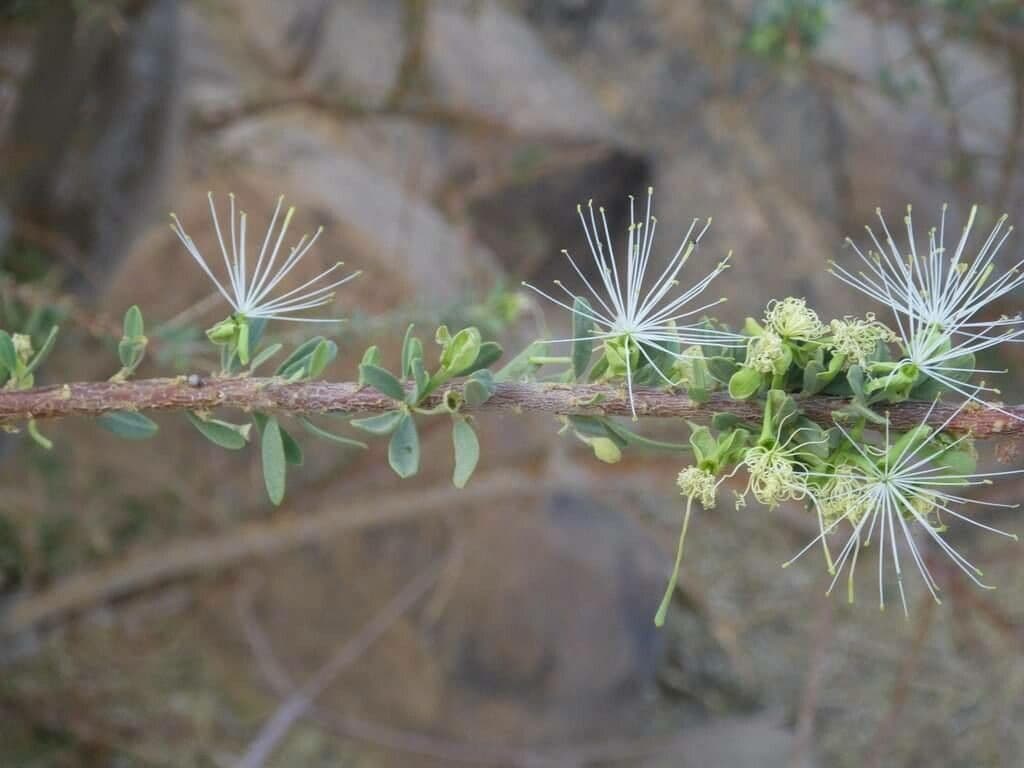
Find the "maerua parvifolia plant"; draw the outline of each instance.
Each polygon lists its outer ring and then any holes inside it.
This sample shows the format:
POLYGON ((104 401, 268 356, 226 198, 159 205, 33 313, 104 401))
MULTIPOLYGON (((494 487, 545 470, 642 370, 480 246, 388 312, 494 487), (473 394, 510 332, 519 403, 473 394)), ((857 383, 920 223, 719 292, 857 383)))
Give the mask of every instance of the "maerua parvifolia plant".
POLYGON ((316 424, 309 417, 333 411, 369 438, 387 438, 389 466, 403 479, 417 473, 421 459, 417 420, 447 418, 452 428, 455 486, 467 484, 480 456, 473 414, 490 410, 549 410, 603 462, 617 463, 626 449, 675 451, 692 454, 676 479, 684 507, 674 569, 654 621, 661 626, 673 594, 693 509, 715 507, 723 481, 735 479, 737 509, 752 498, 769 509, 785 502, 800 503, 817 522, 818 535, 790 560, 821 548, 833 588, 845 570, 852 600, 854 571, 861 549, 877 541, 879 601, 884 608, 887 563, 894 571, 899 600, 907 611, 902 572, 909 559, 936 600, 940 589, 927 564, 927 548, 937 549, 982 588, 981 571, 947 541, 947 525, 963 523, 1016 539, 978 519, 971 508, 1010 506, 973 497, 975 488, 1023 471, 978 472, 973 436, 1019 431, 1024 412, 991 402, 998 391, 980 378, 1002 372, 977 368, 976 355, 1001 344, 1024 340, 1024 316, 992 316, 993 306, 1024 284, 1023 261, 1001 270, 995 259, 1011 230, 1001 217, 984 240, 971 237, 978 210, 973 208, 958 238, 946 240, 946 209, 922 242, 916 237, 909 207, 904 219, 905 237, 895 238, 879 211, 879 230, 868 227, 866 249, 848 241, 853 257, 829 267, 832 275, 886 309, 888 325, 872 314, 823 320, 801 297, 774 300, 736 332, 708 315, 723 299, 706 299, 709 287, 728 268, 728 258, 694 275, 690 262, 711 222, 694 221, 666 264, 651 258, 656 225, 651 190, 639 205, 631 198, 624 258, 617 258, 604 211, 589 204, 577 208, 592 264, 563 253, 579 280, 574 290, 557 281, 550 290, 523 284, 570 314, 571 337, 536 341, 501 367, 502 348, 474 327, 435 329, 433 353, 409 326, 393 370, 375 346, 365 350, 355 383, 318 380, 337 352, 335 341, 315 335, 285 354, 282 343, 264 343, 267 322, 332 323, 338 320, 308 314, 333 304, 335 290, 357 276, 343 273, 341 262, 287 290, 284 282, 315 245, 319 232, 283 249, 294 210, 279 201, 261 241, 248 242, 247 216, 230 197, 227 227, 222 225, 211 194, 210 209, 224 270, 206 258, 175 215, 170 226, 231 310, 205 334, 220 351, 220 368, 213 376, 134 380, 148 346, 140 309, 125 312, 118 368, 108 382, 34 387, 34 374, 55 344, 57 329, 36 336, 0 331, 0 425, 13 432, 20 425, 44 449, 52 446, 37 427, 40 419, 79 414, 96 416, 102 426, 127 439, 150 438, 158 428, 141 410, 180 409, 199 433, 224 449, 241 450, 258 435, 266 490, 275 505, 284 497, 287 466, 303 462, 302 449, 281 421, 288 418, 316 438, 361 449, 366 444, 316 424), (687 420, 687 443, 653 441, 614 416, 702 417, 702 425, 687 420), (214 416, 213 409, 235 408, 248 414, 245 423, 214 416), (270 377, 255 374, 272 359, 283 357, 270 377))

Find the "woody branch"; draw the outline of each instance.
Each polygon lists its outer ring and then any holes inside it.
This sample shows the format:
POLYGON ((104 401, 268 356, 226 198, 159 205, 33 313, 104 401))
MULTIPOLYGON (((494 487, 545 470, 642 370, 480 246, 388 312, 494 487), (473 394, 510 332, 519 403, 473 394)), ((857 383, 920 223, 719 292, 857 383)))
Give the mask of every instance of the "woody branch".
MULTIPOLYGON (((11 425, 29 419, 47 420, 73 416, 95 417, 112 411, 206 411, 218 408, 298 414, 338 413, 363 415, 395 410, 396 402, 372 389, 353 382, 308 381, 288 383, 279 378, 231 377, 216 378, 176 377, 123 382, 76 383, 13 391, 0 391, 0 425, 11 425)), ((604 384, 499 383, 493 397, 477 408, 464 407, 467 412, 530 412, 570 415, 630 416, 630 404, 624 387, 604 384)), ((713 394, 708 402, 698 403, 684 394, 656 389, 634 388, 637 416, 705 420, 722 411, 753 421, 761 420, 761 406, 755 401, 733 401, 724 393, 713 394)), ((968 407, 952 418, 946 429, 971 433, 978 438, 1003 437, 1024 438, 1024 423, 992 410, 968 407)), ((797 399, 803 413, 825 427, 833 423, 833 414, 847 403, 842 398, 818 396, 797 399)), ((906 402, 885 407, 896 430, 917 426, 932 406, 927 402, 906 402)), ((938 427, 953 415, 958 406, 940 403, 933 408, 927 422, 938 427)), ((440 404, 445 392, 438 391, 421 404, 427 408, 440 404)), ((1024 406, 1008 406, 1006 411, 1024 419, 1024 406)))

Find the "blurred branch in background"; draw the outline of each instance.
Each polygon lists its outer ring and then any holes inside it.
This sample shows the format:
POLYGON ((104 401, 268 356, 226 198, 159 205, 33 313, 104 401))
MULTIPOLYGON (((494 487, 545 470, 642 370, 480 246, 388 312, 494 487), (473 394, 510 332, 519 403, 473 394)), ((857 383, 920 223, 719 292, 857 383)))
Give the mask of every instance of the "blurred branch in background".
POLYGON ((20 242, 47 244, 46 252, 62 260, 69 289, 92 294, 115 267, 136 235, 146 223, 169 163, 177 122, 179 44, 177 34, 178 0, 110 0, 87 5, 69 2, 52 2, 30 7, 38 28, 28 71, 21 84, 10 125, 0 146, 5 172, 0 180, 0 218, 9 224, 0 230, 0 256, 6 264, 20 242))

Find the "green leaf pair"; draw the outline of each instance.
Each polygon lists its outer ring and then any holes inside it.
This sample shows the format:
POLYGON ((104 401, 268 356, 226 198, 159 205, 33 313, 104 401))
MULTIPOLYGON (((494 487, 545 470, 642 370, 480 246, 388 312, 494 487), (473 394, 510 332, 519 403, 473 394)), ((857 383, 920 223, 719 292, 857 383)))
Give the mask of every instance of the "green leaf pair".
POLYGON ((110 379, 114 381, 124 381, 131 377, 144 359, 149 339, 144 335, 144 323, 141 311, 137 305, 133 305, 126 311, 123 321, 123 334, 118 346, 118 354, 121 365, 120 370, 110 379))

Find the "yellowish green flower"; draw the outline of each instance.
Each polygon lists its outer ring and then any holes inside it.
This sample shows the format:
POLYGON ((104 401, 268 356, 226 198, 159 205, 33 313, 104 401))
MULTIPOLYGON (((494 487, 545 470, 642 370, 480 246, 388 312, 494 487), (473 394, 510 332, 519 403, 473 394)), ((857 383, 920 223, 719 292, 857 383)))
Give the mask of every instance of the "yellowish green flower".
POLYGON ((806 299, 788 297, 780 301, 776 300, 768 304, 765 319, 765 325, 772 331, 785 339, 799 341, 809 341, 819 338, 826 332, 827 328, 820 320, 816 312, 806 306, 806 299))
POLYGON ((879 342, 894 342, 899 339, 894 332, 882 323, 875 320, 875 314, 868 312, 863 319, 845 316, 842 320, 832 319, 829 327, 831 339, 829 345, 835 354, 844 356, 846 360, 843 368, 848 368, 852 365, 866 365, 868 359, 875 351, 879 342))
POLYGON ((751 339, 748 346, 745 366, 764 374, 773 373, 779 360, 784 357, 784 350, 782 338, 772 331, 767 330, 763 333, 751 339))
POLYGON ((682 495, 699 501, 704 509, 710 509, 714 506, 717 486, 717 481, 715 475, 708 471, 694 466, 689 466, 680 472, 677 478, 677 485, 682 495))

